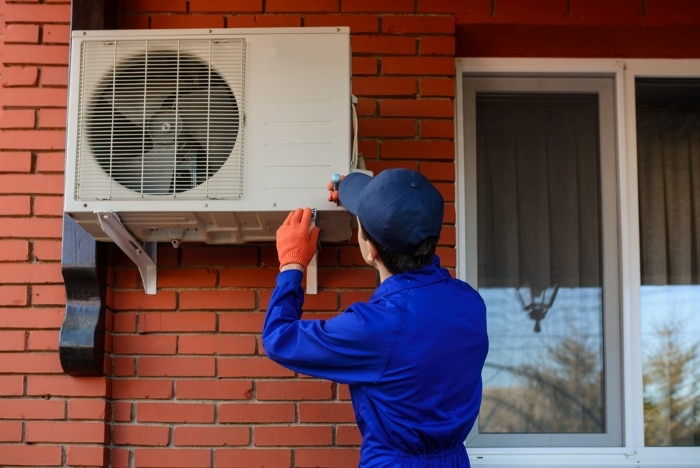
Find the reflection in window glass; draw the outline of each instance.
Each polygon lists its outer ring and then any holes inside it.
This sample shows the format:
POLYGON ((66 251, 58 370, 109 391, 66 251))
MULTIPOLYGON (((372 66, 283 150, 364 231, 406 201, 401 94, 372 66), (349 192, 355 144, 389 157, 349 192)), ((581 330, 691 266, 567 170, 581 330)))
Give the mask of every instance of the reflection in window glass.
POLYGON ((640 79, 636 83, 637 107, 638 163, 641 272, 641 307, 644 391, 645 443, 649 446, 700 446, 700 289, 700 80, 640 79))
POLYGON ((483 375, 484 393, 478 428, 481 434, 495 433, 560 434, 604 433, 606 412, 603 347, 602 255, 597 96, 588 94, 484 94, 477 95, 478 284, 488 309, 490 350, 483 375))

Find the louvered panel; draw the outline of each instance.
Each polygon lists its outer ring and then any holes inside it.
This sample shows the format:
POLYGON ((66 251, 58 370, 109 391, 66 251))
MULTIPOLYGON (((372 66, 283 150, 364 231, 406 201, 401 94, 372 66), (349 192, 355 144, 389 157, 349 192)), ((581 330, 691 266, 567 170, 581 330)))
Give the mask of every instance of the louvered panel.
POLYGON ((245 106, 246 42, 244 38, 223 39, 173 39, 92 41, 84 42, 80 52, 80 68, 75 197, 84 200, 182 199, 187 200, 238 200, 244 193, 244 162, 243 127, 245 106))

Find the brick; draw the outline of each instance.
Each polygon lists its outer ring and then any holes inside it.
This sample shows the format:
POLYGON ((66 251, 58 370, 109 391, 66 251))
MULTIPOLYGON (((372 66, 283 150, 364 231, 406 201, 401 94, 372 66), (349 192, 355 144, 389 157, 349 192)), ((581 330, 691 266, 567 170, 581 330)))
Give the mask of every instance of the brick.
POLYGON ((168 355, 175 354, 177 350, 177 337, 173 335, 165 335, 144 334, 140 335, 118 335, 114 337, 112 350, 115 354, 124 355, 168 355))
POLYGON ((351 38, 351 45, 353 54, 367 54, 394 55, 415 55, 417 52, 417 43, 416 38, 405 36, 369 35, 358 35, 351 38))
POLYGON ((7 24, 4 33, 4 44, 19 43, 23 43, 38 44, 39 40, 39 26, 35 24, 7 24))
POLYGON ((44 86, 68 86, 68 70, 67 66, 42 66, 40 73, 40 83, 44 86))
POLYGON ((454 159, 454 143, 450 141, 445 141, 439 140, 435 141, 425 140, 416 140, 414 141, 385 141, 382 145, 382 157, 387 158, 414 159, 445 159, 450 160, 454 159))
POLYGON ((160 449, 154 448, 148 449, 134 449, 134 466, 146 466, 154 468, 169 468, 179 466, 209 466, 211 458, 210 449, 182 449, 174 450, 171 448, 164 448, 160 449))
POLYGON ((232 245, 228 246, 190 244, 185 245, 183 244, 180 248, 183 266, 204 266, 209 269, 211 265, 226 265, 227 268, 238 266, 258 266, 258 249, 247 246, 232 245))
POLYGON ((35 124, 35 111, 30 109, 23 109, 21 110, 6 110, 0 113, 0 128, 10 129, 33 128, 35 124))
POLYGON ((24 389, 24 375, 0 375, 0 396, 19 396, 23 395, 24 389))
POLYGON ((257 403, 253 404, 241 403, 223 403, 219 404, 219 423, 226 423, 247 424, 292 423, 295 419, 295 404, 291 403, 257 403))
POLYGON ((180 287, 199 288, 213 288, 217 283, 217 272, 209 268, 186 268, 179 267, 175 268, 160 268, 158 271, 158 288, 176 288, 180 287))
MULTIPOLYGON (((65 108, 67 95, 65 89, 59 88, 40 88, 25 87, 13 89, 12 93, 7 93, 3 97, 5 107, 22 106, 42 108, 47 107, 54 107, 65 108)), ((65 118, 63 123, 65 126, 65 118)))
MULTIPOLYGON (((47 150, 64 149, 65 145, 65 130, 10 130, 0 129, 0 150, 5 150, 28 149, 47 150)), ((6 93, 10 95, 15 93, 6 93)))
POLYGON ((67 66, 69 53, 67 47, 62 45, 16 45, 13 44, 4 46, 4 62, 7 64, 27 64, 58 65, 67 66))
POLYGON ((352 58, 352 64, 351 64, 353 76, 353 87, 355 83, 354 79, 355 80, 359 76, 369 75, 373 76, 378 74, 379 66, 379 60, 375 57, 356 57, 356 56, 352 58))
POLYGON ((36 171, 40 173, 53 172, 58 172, 63 173, 64 169, 65 156, 63 153, 53 152, 38 152, 36 155, 36 171))
POLYGON ((562 23, 567 16, 567 0, 541 0, 536 4, 526 5, 519 0, 498 0, 494 5, 493 9, 494 17, 498 22, 508 24, 521 24, 525 23, 540 24, 555 24, 562 23))
POLYGON ((22 441, 22 422, 18 421, 8 422, 4 422, 0 421, 0 442, 18 442, 22 441))
POLYGON ((424 139, 447 139, 454 140, 454 123, 449 120, 424 120, 420 122, 419 138, 424 139))
POLYGON ((59 264, 5 264, 0 270, 0 284, 28 284, 32 283, 36 284, 49 283, 62 283, 62 278, 59 264))
POLYGON ((33 214, 37 216, 52 216, 60 215, 63 211, 63 198, 59 196, 37 196, 34 201, 34 207, 33 214))
POLYGON ((265 27, 297 27, 302 26, 302 19, 300 15, 292 14, 260 15, 244 15, 230 15, 226 17, 226 25, 230 28, 242 28, 265 27))
POLYGON ((25 216, 31 214, 31 200, 29 196, 0 196, 0 217, 9 216, 25 216))
POLYGON ((229 427, 217 425, 206 427, 189 427, 185 426, 175 427, 173 440, 175 446, 242 446, 250 444, 250 429, 247 427, 229 427))
POLYGON ((224 466, 230 468, 249 468, 254 466, 269 467, 287 467, 292 466, 292 451, 289 449, 278 449, 274 448, 258 449, 253 448, 237 449, 224 448, 226 449, 215 449, 215 466, 224 466))
POLYGON ((306 380, 302 381, 296 380, 259 380, 256 385, 256 395, 258 400, 279 400, 283 401, 288 400, 296 401, 319 400, 330 400, 333 396, 333 383, 326 381, 306 380))
POLYGON ((493 0, 472 0, 468 2, 449 0, 417 0, 417 13, 440 13, 453 15, 458 14, 460 19, 464 16, 476 18, 474 20, 482 21, 486 19, 491 19, 491 11, 493 0))
POLYGON ((299 423, 351 423, 355 421, 354 412, 351 403, 344 403, 329 402, 325 403, 298 403, 299 423))
POLYGON ((446 97, 453 98, 455 95, 455 80, 452 78, 423 78, 419 80, 420 86, 420 95, 423 97, 446 97))
MULTIPOLYGON (((0 307, 0 328, 21 328, 44 329, 57 329, 62 325, 65 314, 65 308, 45 308, 33 310, 27 310, 22 314, 18 314, 16 308, 0 307)), ((11 265, 6 263, 0 270, 0 272, 11 265)))
POLYGON ((113 356, 111 364, 112 368, 112 374, 116 377, 131 377, 135 376, 135 372, 136 358, 124 358, 117 356, 113 356))
POLYGON ((35 5, 27 4, 15 4, 7 3, 4 14, 7 19, 11 18, 13 22, 20 23, 67 23, 70 17, 70 4, 59 4, 55 5, 47 4, 39 4, 35 5))
POLYGON ((435 57, 431 56, 411 57, 394 57, 386 56, 381 59, 382 72, 386 75, 412 75, 435 76, 455 76, 455 62, 453 57, 435 57))
POLYGON ((41 109, 39 112, 38 124, 38 128, 66 128, 66 109, 51 109, 41 109))
MULTIPOLYGON (((39 75, 38 67, 30 65, 25 66, 10 66, 5 68, 1 77, 1 86, 4 87, 29 86, 36 85, 39 75)), ((2 112, 8 112, 7 110, 2 112)))
POLYGON ((223 357, 218 359, 219 377, 226 377, 249 378, 254 377, 290 377, 294 375, 292 371, 285 368, 264 357, 248 357, 226 358, 223 357))
POLYGON ((104 421, 107 416, 107 407, 109 403, 106 399, 98 398, 72 398, 68 400, 68 419, 73 420, 83 420, 104 421))
POLYGON ((7 151, 0 154, 0 173, 19 172, 30 172, 32 165, 32 157, 30 152, 26 151, 19 151, 15 152, 7 151))
POLYGON ((357 466, 359 463, 359 450, 346 448, 330 448, 326 449, 320 448, 300 448, 295 451, 295 464, 299 467, 324 466, 357 466))
POLYGON ((254 269, 248 268, 244 269, 232 268, 226 268, 220 272, 220 287, 252 288, 259 287, 270 287, 274 285, 278 270, 276 269, 254 269))
POLYGON ((138 375, 142 377, 210 377, 215 375, 216 369, 216 363, 214 358, 204 357, 151 357, 147 356, 138 358, 138 375))
MULTIPOLYGON (((639 23, 643 17, 645 3, 648 9, 652 4, 652 0, 647 0, 644 2, 637 0, 619 0, 615 2, 608 2, 605 0, 569 0, 570 17, 575 23, 582 24, 610 24, 615 25, 639 23)), ((660 2, 676 4, 679 2, 666 2, 660 2)))
POLYGON ((27 351, 58 351, 59 335, 59 330, 30 330, 27 339, 27 351))
POLYGON ((248 290, 218 290, 186 290, 180 292, 180 309, 185 310, 199 309, 202 310, 247 310, 254 309, 256 305, 254 291, 248 290))
POLYGON ((178 400, 251 400, 253 391, 252 386, 252 382, 248 380, 217 380, 209 379, 205 380, 201 379, 181 379, 176 382, 176 389, 175 393, 178 400))
POLYGON ((230 355, 251 355, 256 353, 256 343, 255 336, 245 336, 225 334, 217 334, 215 335, 181 335, 178 339, 178 344, 177 349, 180 354, 230 355))
POLYGON ((333 13, 339 11, 339 0, 305 0, 303 3, 296 0, 266 0, 265 5, 265 13, 305 13, 312 12, 333 13))
MULTIPOLYGON (((418 89, 417 80, 412 77, 358 77, 353 79, 352 86, 354 94, 359 97, 374 96, 415 96, 418 89)), ((359 126, 360 130, 362 130, 362 126, 359 126)))
POLYGON ((86 377, 78 378, 66 375, 50 376, 37 376, 27 376, 27 395, 32 396, 59 396, 82 397, 104 397, 107 392, 107 378, 86 377))
POLYGON ((319 280, 319 287, 326 288, 374 288, 377 284, 377 275, 376 270, 367 268, 367 269, 335 271, 327 271, 319 280))
POLYGON ((385 0, 378 2, 375 0, 343 0, 341 11, 353 13, 360 12, 366 13, 370 12, 377 13, 387 12, 394 13, 410 13, 414 12, 414 0, 385 0))
POLYGON ((115 314, 114 315, 113 332, 118 333, 132 333, 136 332, 136 320, 137 314, 132 312, 120 312, 115 314))
POLYGON ((69 25, 47 25, 49 24, 43 26, 42 43, 47 44, 62 44, 66 45, 69 44, 70 38, 70 29, 69 25))
POLYGON ((212 312, 181 312, 169 313, 145 312, 140 315, 139 324, 139 332, 143 333, 164 332, 191 332, 216 331, 216 314, 212 312))
POLYGON ((419 42, 419 55, 423 56, 430 55, 443 55, 453 57, 455 56, 456 45, 454 37, 422 37, 419 42))
POLYGON ((127 424, 114 424, 112 430, 112 440, 115 445, 146 446, 165 446, 169 444, 171 427, 159 425, 137 424, 139 425, 127 424))
MULTIPOLYGON (((3 220, 0 224, 0 237, 26 237, 49 238, 60 238, 62 231, 62 218, 12 218, 3 220)), ((26 265, 30 268, 32 267, 39 268, 39 265, 26 265)), ((10 283, 17 283, 18 281, 9 280, 10 283)), ((0 277, 5 276, 0 272, 0 277)))
POLYGON ((153 15, 151 18, 151 27, 154 29, 169 29, 192 28, 221 28, 225 27, 224 18, 222 15, 213 14, 209 15, 205 14, 174 14, 170 15, 153 15))
POLYGON ((137 421, 142 422, 181 423, 214 423, 215 404, 195 403, 165 403, 139 402, 136 407, 137 421))
POLYGON ((176 294, 172 291, 165 291, 159 290, 157 295, 147 295, 141 291, 114 291, 114 303, 113 308, 115 311, 126 310, 175 310, 176 306, 176 294))
POLYGON ((411 119, 378 119, 372 118, 370 119, 359 119, 359 137, 363 138, 372 137, 381 137, 385 138, 394 137, 415 137, 417 133, 415 120, 411 119))
POLYGON ((113 379, 111 393, 113 399, 172 399, 173 395, 173 384, 171 380, 159 379, 113 379))
MULTIPOLYGON (((690 0, 677 0, 673 1, 653 0, 647 0, 645 4, 646 5, 645 18, 649 24, 680 25, 696 26, 700 20, 700 9, 697 2, 690 0)), ((632 11, 630 15, 636 18, 639 11, 640 4, 632 4, 632 11)), ((625 4, 631 1, 627 0, 625 4)))
MULTIPOLYGON (((356 14, 350 15, 346 14, 324 15, 309 15, 304 18, 304 25, 308 27, 349 27, 353 34, 360 34, 375 33, 379 31, 379 17, 375 15, 368 15, 356 14)), ((355 66, 352 70, 355 71, 355 66)))
POLYGON ((62 372, 62 370, 57 353, 25 353, 21 352, 17 353, 13 352, 11 353, 6 353, 0 361, 0 373, 21 373, 30 374, 53 373, 62 372))
MULTIPOLYGON (((6 398, 0 399, 0 414, 2 414, 4 420, 12 420, 16 419, 23 420, 31 420, 42 419, 40 420, 63 419, 65 416, 65 402, 60 400, 46 400, 39 398, 25 398, 6 398)), ((8 359, 5 355, 2 359, 8 359)))
POLYGON ((453 35, 455 31, 455 18, 451 15, 447 16, 421 15, 399 16, 386 15, 382 17, 382 32, 389 34, 442 34, 453 35))
MULTIPOLYGON (((157 13, 168 12, 179 12, 183 13, 187 11, 187 0, 124 0, 123 10, 130 13, 140 13, 153 12, 157 13)), ((195 0, 191 2, 195 5, 203 2, 195 0)), ((220 0, 220 3, 227 3, 225 2, 220 0)))
POLYGON ((434 182, 441 181, 454 182, 455 176, 455 162, 423 162, 420 166, 420 172, 430 180, 434 182))
POLYGON ((64 285, 33 285, 31 292, 31 304, 34 306, 61 305, 66 303, 66 290, 64 285))
MULTIPOLYGON (((0 330, 0 351, 4 352, 7 351, 21 351, 25 350, 26 332, 22 330, 16 330, 12 331, 0 330)), ((2 293, 3 287, 0 285, 0 300, 2 300, 2 293)))
POLYGON ((66 459, 68 466, 109 466, 109 447, 105 446, 70 445, 67 448, 67 452, 66 459))
MULTIPOLYGON (((189 8, 191 12, 206 12, 210 13, 215 12, 236 13, 245 12, 252 13, 250 12, 263 13, 263 0, 190 0, 190 4, 189 8)), ((138 0, 132 0, 138 2, 138 0)))
POLYGON ((19 445, 3 444, 2 449, 2 463, 6 466, 39 466, 46 467, 63 465, 62 456, 62 447, 56 446, 29 445, 25 444, 19 445))
POLYGON ((103 443, 107 440, 105 423, 101 422, 60 422, 56 421, 48 422, 30 422, 26 423, 25 436, 26 441, 31 443, 44 442, 54 442, 58 443, 63 442, 103 443))
POLYGON ((114 421, 120 422, 131 421, 132 411, 136 404, 129 402, 114 400, 112 404, 112 417, 114 421))
POLYGON ((357 425, 353 424, 354 425, 338 425, 336 428, 336 445, 342 446, 346 446, 350 445, 355 446, 359 446, 362 440, 362 436, 357 425))
POLYGON ((381 104, 380 111, 382 117, 419 117, 442 118, 452 118, 454 114, 454 102, 450 99, 420 99, 416 100, 394 99, 384 99, 381 104))
POLYGON ((329 426, 292 425, 294 426, 259 426, 253 428, 255 445, 259 447, 266 446, 307 446, 332 445, 332 428, 329 426))
POLYGON ((265 314, 260 312, 227 312, 219 314, 219 327, 218 331, 222 333, 228 332, 253 333, 260 333, 262 329, 263 323, 265 318, 265 314))

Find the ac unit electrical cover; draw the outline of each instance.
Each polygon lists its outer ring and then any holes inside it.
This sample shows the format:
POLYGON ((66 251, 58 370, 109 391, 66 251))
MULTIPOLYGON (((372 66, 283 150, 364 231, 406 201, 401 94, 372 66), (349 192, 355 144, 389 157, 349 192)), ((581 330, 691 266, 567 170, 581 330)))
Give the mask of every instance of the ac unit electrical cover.
POLYGON ((122 224, 137 238, 144 241, 197 241, 211 243, 236 243, 273 239, 277 227, 290 210, 300 207, 317 208, 324 241, 346 240, 350 234, 350 215, 327 200, 326 185, 333 173, 347 174, 351 168, 351 78, 349 29, 345 28, 262 28, 258 29, 76 31, 72 33, 66 155, 65 212, 98 240, 111 240, 101 229, 96 212, 116 212, 122 224))

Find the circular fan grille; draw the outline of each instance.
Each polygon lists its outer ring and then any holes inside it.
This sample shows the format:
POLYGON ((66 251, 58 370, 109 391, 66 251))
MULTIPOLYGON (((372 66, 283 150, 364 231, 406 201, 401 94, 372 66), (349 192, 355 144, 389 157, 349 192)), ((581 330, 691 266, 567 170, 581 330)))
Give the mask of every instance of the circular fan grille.
POLYGON ((186 191, 201 185, 220 169, 231 153, 238 137, 240 115, 236 98, 222 76, 200 59, 173 51, 149 52, 129 58, 115 67, 100 83, 89 107, 86 119, 87 141, 101 168, 114 180, 136 192, 152 195, 169 195, 186 191))

